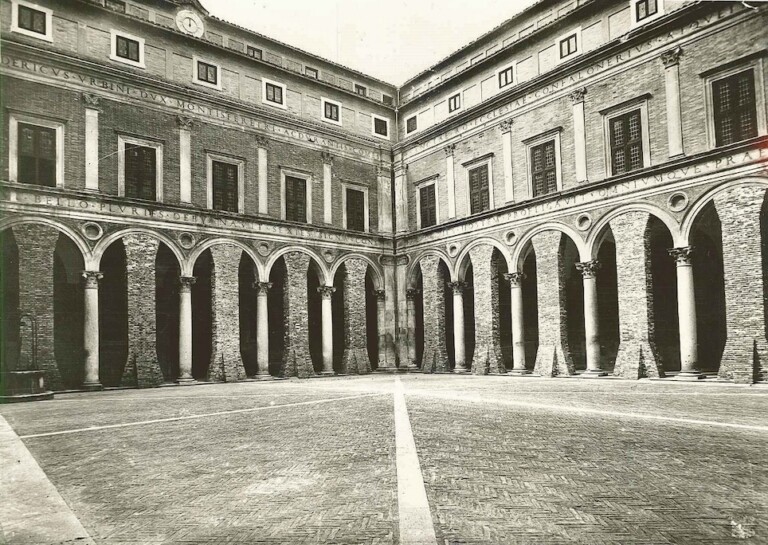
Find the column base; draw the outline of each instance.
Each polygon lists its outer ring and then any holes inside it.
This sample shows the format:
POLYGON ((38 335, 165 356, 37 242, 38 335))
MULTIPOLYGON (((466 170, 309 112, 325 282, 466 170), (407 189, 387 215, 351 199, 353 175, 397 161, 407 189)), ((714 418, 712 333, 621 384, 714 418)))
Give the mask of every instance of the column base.
POLYGON ((681 372, 670 379, 680 381, 696 381, 704 379, 705 375, 697 371, 690 371, 688 372, 681 372))
POLYGON ((176 384, 179 385, 191 385, 196 384, 199 382, 197 380, 192 377, 181 377, 176 380, 176 384))
POLYGON ((318 376, 328 377, 333 376, 336 374, 333 370, 332 370, 324 370, 320 372, 319 371, 318 376))
POLYGON ((585 378, 595 378, 604 377, 608 376, 608 373, 601 369, 594 369, 590 370, 587 370, 579 375, 580 377, 585 378))
POLYGON ((506 374, 516 376, 521 376, 530 375, 531 373, 529 370, 525 369, 512 369, 506 374))
POLYGON ((275 379, 270 374, 266 373, 258 373, 255 375, 247 377, 247 380, 254 381, 267 381, 275 379))
POLYGON ((99 382, 84 382, 82 385, 81 389, 87 391, 99 391, 103 390, 103 385, 99 382))
POLYGON ((465 374, 470 372, 470 370, 466 368, 461 368, 455 367, 452 372, 455 374, 465 374))

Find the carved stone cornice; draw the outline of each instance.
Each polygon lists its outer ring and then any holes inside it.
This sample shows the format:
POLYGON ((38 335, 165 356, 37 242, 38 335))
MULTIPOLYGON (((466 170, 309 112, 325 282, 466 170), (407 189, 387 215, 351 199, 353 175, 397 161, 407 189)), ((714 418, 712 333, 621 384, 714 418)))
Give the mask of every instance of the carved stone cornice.
POLYGON ((586 87, 581 87, 573 91, 568 95, 574 105, 584 102, 587 91, 586 87))
POLYGON ((465 289, 467 289, 468 286, 466 282, 448 282, 447 285, 450 289, 451 288, 454 294, 462 294, 465 289))
POLYGON ((506 133, 510 132, 514 123, 512 119, 508 119, 503 121, 502 121, 499 126, 500 130, 502 133, 506 133))
POLYGON ((192 285, 196 284, 196 277, 192 276, 186 276, 179 277, 180 285, 180 291, 183 293, 190 293, 192 285))
POLYGON ((421 290, 413 288, 408 288, 410 289, 406 289, 406 299, 409 301, 415 301, 417 296, 421 291, 421 290))
POLYGON ((267 137, 263 135, 256 135, 255 137, 256 143, 258 148, 267 148, 269 143, 269 141, 267 137))
POLYGON ((510 273, 506 273, 502 276, 509 282, 511 287, 521 287, 522 282, 525 278, 525 274, 521 272, 514 272, 510 273))
POLYGON ((685 247, 673 248, 668 250, 669 255, 673 258, 678 266, 690 266, 694 250, 694 246, 687 246, 685 247))
POLYGON ((332 165, 333 163, 333 156, 330 152, 326 151, 324 151, 320 153, 324 164, 327 165, 332 165))
POLYGON ((99 109, 100 103, 100 96, 90 93, 83 93, 82 97, 86 108, 95 109, 99 109))
POLYGON ((317 292, 321 295, 322 298, 330 300, 333 294, 336 290, 336 288, 332 286, 321 286, 317 288, 317 292))
POLYGON ((254 282, 253 285, 254 289, 256 290, 257 296, 266 296, 274 284, 270 282, 254 282))
POLYGON ((386 291, 383 289, 377 289, 373 291, 374 295, 379 302, 383 302, 385 301, 385 297, 386 291))
POLYGON ((443 148, 446 158, 451 157, 453 157, 456 146, 455 144, 449 144, 443 148))
POLYGON ((82 271, 81 276, 85 280, 84 287, 86 289, 98 289, 99 285, 99 281, 103 278, 103 273, 99 271, 82 271))
POLYGON ((192 130, 194 123, 194 119, 188 116, 178 115, 177 120, 178 128, 182 130, 192 130))
POLYGON ((667 69, 679 65, 679 60, 682 55, 683 50, 679 46, 673 49, 663 52, 660 56, 662 62, 666 70, 667 69))
POLYGON ((580 262, 575 264, 576 268, 582 275, 585 279, 589 279, 596 278, 597 274, 601 267, 601 263, 597 260, 590 260, 592 261, 580 262))

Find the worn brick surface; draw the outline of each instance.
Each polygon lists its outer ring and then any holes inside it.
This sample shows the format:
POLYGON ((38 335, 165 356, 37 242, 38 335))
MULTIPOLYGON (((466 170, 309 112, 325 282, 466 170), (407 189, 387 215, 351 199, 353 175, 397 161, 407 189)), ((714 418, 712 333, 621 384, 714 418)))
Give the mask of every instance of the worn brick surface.
POLYGON ((647 251, 646 230, 650 214, 643 212, 630 212, 611 220, 610 225, 616 245, 617 278, 619 303, 619 347, 613 374, 625 378, 658 377, 664 374, 651 347, 648 327, 652 311, 652 287, 650 257, 647 251))
POLYGON ((286 268, 286 280, 284 288, 284 321, 285 325, 284 342, 284 358, 282 364, 282 375, 288 377, 296 376, 303 378, 315 375, 309 350, 308 329, 308 310, 307 275, 310 258, 305 254, 298 252, 290 252, 283 257, 286 268))
POLYGON ((475 347, 473 359, 471 363, 471 371, 475 374, 503 374, 507 372, 503 361, 500 343, 499 320, 499 304, 497 260, 494 255, 494 247, 487 245, 480 245, 471 249, 469 253, 473 268, 475 332, 475 347))
POLYGON ((535 374, 546 376, 569 375, 574 373, 574 366, 568 346, 566 301, 563 265, 560 251, 562 234, 554 231, 546 231, 535 236, 532 241, 536 253, 538 305, 539 343, 534 370, 535 374))
POLYGON ((444 292, 446 279, 442 275, 439 267, 440 259, 434 256, 426 256, 420 260, 423 286, 423 316, 424 346, 422 358, 421 371, 428 373, 436 373, 449 372, 450 368, 445 341, 445 297, 444 292))
POLYGON ((344 351, 342 361, 342 372, 349 374, 364 374, 372 372, 367 349, 365 275, 368 267, 367 262, 357 259, 350 259, 345 262, 346 274, 343 285, 344 293, 344 351))

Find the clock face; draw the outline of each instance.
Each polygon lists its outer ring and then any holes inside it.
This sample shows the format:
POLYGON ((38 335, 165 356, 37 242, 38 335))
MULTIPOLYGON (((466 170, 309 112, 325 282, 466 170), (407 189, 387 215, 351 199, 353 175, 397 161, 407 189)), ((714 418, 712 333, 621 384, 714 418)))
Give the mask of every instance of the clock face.
POLYGON ((204 32, 204 23, 200 16, 195 12, 188 10, 180 10, 176 16, 176 23, 178 28, 183 32, 200 38, 204 32))

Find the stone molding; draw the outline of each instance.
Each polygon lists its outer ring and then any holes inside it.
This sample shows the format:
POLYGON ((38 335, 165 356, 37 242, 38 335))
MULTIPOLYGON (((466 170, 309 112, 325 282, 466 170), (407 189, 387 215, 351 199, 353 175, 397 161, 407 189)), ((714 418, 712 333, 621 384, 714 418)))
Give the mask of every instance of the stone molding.
POLYGON ((671 50, 666 51, 661 54, 660 58, 665 68, 668 69, 678 65, 683 52, 682 48, 679 46, 671 50))
POLYGON ((690 266, 694 250, 694 246, 685 246, 687 247, 672 248, 668 250, 669 255, 673 258, 678 266, 690 266))
POLYGON ((596 278, 597 274, 601 267, 601 263, 597 260, 590 260, 592 261, 580 262, 575 264, 576 269, 582 274, 583 278, 588 279, 596 278))
POLYGON ((84 289, 98 289, 99 285, 99 280, 103 279, 103 273, 99 271, 82 271, 81 276, 85 280, 84 285, 84 289))

